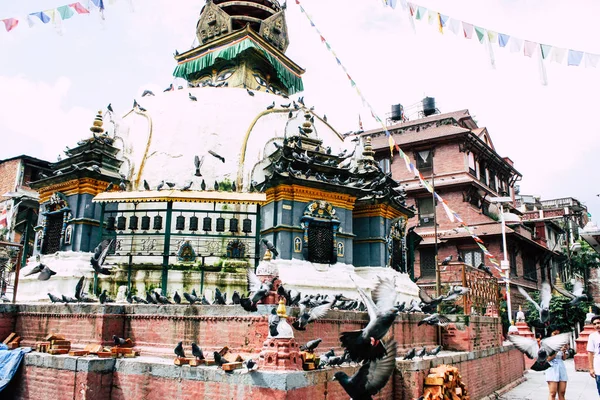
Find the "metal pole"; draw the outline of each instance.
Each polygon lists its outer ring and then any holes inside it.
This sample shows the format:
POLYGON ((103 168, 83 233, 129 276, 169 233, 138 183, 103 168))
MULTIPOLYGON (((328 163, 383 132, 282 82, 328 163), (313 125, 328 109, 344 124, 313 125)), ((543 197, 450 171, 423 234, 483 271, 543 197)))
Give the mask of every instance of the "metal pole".
POLYGON ((503 209, 503 205, 501 202, 500 205, 501 223, 503 246, 503 260, 501 263, 501 269, 503 269, 505 273, 506 290, 507 302, 507 309, 509 324, 512 325, 511 297, 510 296, 510 270, 509 263, 507 257, 507 252, 506 233, 504 213, 503 209))
POLYGON ((27 261, 27 258, 29 250, 29 239, 31 232, 30 225, 31 227, 31 219, 33 212, 32 208, 27 208, 26 224, 24 236, 23 251, 21 259, 21 265, 26 265, 27 261))
MULTIPOLYGON (((432 173, 431 177, 432 187, 432 195, 433 207, 434 215, 433 213, 434 225, 434 256, 436 272, 436 296, 440 296, 441 288, 441 274, 440 267, 438 263, 438 255, 437 220, 437 212, 435 192, 434 169, 434 155, 432 149, 432 173)), ((440 305, 438 305, 438 313, 440 310, 440 305)))
POLYGON ((201 271, 201 275, 200 290, 200 294, 203 294, 204 281, 205 273, 205 256, 201 256, 202 260, 201 271))
POLYGON ((172 218, 173 202, 169 201, 167 204, 166 216, 165 229, 165 238, 163 250, 163 260, 161 282, 161 292, 163 296, 167 296, 167 284, 170 249, 171 225, 172 218))

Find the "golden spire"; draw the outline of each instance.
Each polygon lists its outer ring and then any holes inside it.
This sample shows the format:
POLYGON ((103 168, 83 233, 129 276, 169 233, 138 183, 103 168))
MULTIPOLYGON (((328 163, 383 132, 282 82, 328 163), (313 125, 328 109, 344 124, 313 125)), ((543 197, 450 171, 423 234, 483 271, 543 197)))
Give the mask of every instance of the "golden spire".
POLYGON ((277 308, 277 315, 282 318, 286 318, 288 317, 286 313, 285 300, 282 298, 280 298, 278 307, 277 308))
POLYGON ((103 121, 102 112, 100 109, 97 114, 94 120, 93 125, 89 130, 96 134, 100 134, 104 132, 103 125, 103 121))
POLYGON ((303 122, 302 127, 303 131, 308 135, 313 132, 313 125, 310 120, 311 119, 311 115, 309 111, 307 110, 305 110, 304 118, 305 116, 306 121, 303 122))
POLYGON ((364 139, 364 149, 362 155, 363 155, 362 159, 367 160, 374 161, 373 155, 375 154, 375 153, 372 148, 371 141, 371 137, 367 135, 364 139))
POLYGON ((560 277, 557 272, 557 274, 554 286, 553 294, 557 295, 559 294, 556 288, 560 289, 564 291, 565 289, 564 285, 560 277))
POLYGON ((271 261, 272 257, 271 251, 267 249, 265 252, 264 256, 263 257, 263 261, 271 261))

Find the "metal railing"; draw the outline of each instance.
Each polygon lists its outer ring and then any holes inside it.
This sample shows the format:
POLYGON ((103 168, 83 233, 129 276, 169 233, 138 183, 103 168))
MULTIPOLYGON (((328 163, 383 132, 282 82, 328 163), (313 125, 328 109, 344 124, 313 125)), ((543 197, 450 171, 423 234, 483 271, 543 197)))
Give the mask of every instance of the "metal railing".
POLYGON ((17 294, 19 273, 20 271, 23 246, 19 244, 10 242, 0 242, 0 302, 5 301, 7 299, 15 303, 17 294))

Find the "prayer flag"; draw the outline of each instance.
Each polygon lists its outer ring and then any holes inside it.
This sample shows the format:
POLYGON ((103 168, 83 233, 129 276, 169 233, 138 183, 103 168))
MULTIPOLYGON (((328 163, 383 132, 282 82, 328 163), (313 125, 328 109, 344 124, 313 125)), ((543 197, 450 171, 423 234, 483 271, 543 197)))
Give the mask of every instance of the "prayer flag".
POLYGON ((510 45, 510 52, 512 53, 516 52, 520 52, 523 45, 523 40, 518 38, 512 37, 511 36, 510 45))
POLYGON ((58 6, 57 10, 62 20, 65 20, 71 18, 74 14, 74 10, 73 12, 72 8, 67 5, 59 7, 58 6))
POLYGON ((498 39, 499 47, 506 47, 510 38, 510 36, 508 35, 499 33, 498 35, 498 39))
POLYGON ((552 50, 552 46, 543 44, 540 44, 540 48, 542 57, 543 59, 547 59, 550 54, 551 50, 552 50))
POLYGON ((363 125, 360 114, 359 115, 359 128, 361 131, 364 130, 363 125))
POLYGON ((419 6, 417 8, 416 17, 414 17, 418 20, 422 19, 427 11, 427 8, 419 6))
POLYGON ((104 5, 103 0, 92 0, 92 3, 101 10, 104 10, 104 5))
POLYGON ((437 13, 438 28, 439 32, 443 34, 443 26, 442 18, 440 13, 437 13))
POLYGON ((551 61, 558 63, 562 63, 564 59, 565 55, 567 51, 566 49, 557 47, 554 47, 551 56, 551 61))
POLYGON ((484 42, 485 33, 485 29, 480 27, 474 26, 475 31, 477 35, 479 42, 482 43, 484 42))
POLYGON ((459 34, 460 28, 460 21, 453 18, 449 18, 449 27, 450 31, 457 35, 459 34))
POLYGON ((600 55, 596 54, 589 53, 585 53, 585 57, 584 59, 586 68, 596 68, 600 59, 600 55))
POLYGON ((568 65, 571 66, 579 66, 581 62, 583 56, 583 52, 581 51, 577 51, 570 49, 569 48, 568 57, 568 65))
POLYGON ((488 30, 487 33, 488 39, 490 43, 496 43, 498 38, 498 33, 493 31, 488 30))
POLYGON ((68 5, 73 8, 78 14, 84 14, 88 13, 89 15, 89 10, 84 7, 80 2, 76 2, 68 5))
POLYGON ((9 32, 17 26, 19 22, 17 19, 13 18, 8 18, 1 21, 5 24, 6 31, 9 32))
POLYGON ((531 41, 525 40, 524 43, 524 55, 528 57, 532 57, 534 53, 537 46, 537 43, 531 41))
POLYGON ((39 11, 41 12, 31 13, 28 15, 37 17, 45 24, 49 22, 50 22, 50 17, 43 12, 39 11))
POLYGON ((473 25, 465 22, 463 20, 463 31, 465 38, 470 39, 472 38, 473 29, 473 25))

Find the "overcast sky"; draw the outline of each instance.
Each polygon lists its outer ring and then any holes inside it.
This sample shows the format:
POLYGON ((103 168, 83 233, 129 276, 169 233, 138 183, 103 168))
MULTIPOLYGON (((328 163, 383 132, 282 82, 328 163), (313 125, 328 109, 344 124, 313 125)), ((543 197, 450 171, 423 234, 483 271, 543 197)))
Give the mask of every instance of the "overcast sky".
MULTIPOLYGON (((534 60, 495 46, 496 69, 492 69, 485 46, 447 32, 443 35, 425 21, 416 21, 416 34, 399 4, 396 10, 383 6, 381 0, 301 0, 303 4, 367 98, 382 117, 390 111, 391 104, 400 103, 409 106, 418 102, 426 95, 435 97, 440 111, 447 112, 467 108, 482 127, 487 127, 498 153, 511 158, 522 175, 521 192, 545 198, 576 197, 585 203, 597 222, 600 215, 600 181, 598 174, 600 150, 600 128, 594 119, 598 112, 598 94, 600 90, 600 69, 546 63, 548 86, 540 85, 539 64, 534 60)), ((50 23, 29 28, 25 19, 9 34, 0 26, 0 159, 26 154, 53 161, 66 145, 73 147, 80 138, 87 137, 95 112, 111 102, 117 113, 124 114, 145 88, 159 90, 171 84, 174 66, 173 52, 188 50, 195 41, 195 26, 204 0, 104 0, 106 8, 104 21, 96 13, 86 16, 76 15, 63 23, 60 29, 50 23)), ((537 42, 600 54, 596 25, 600 7, 598 1, 518 0, 458 1, 425 0, 415 3, 482 27, 537 42)), ((291 44, 286 54, 304 69, 305 101, 314 106, 341 132, 357 129, 359 113, 366 129, 378 127, 342 72, 294 2, 290 0, 287 13, 291 44)), ((29 13, 65 5, 73 0, 0 1, 0 18, 21 17, 29 13)))

